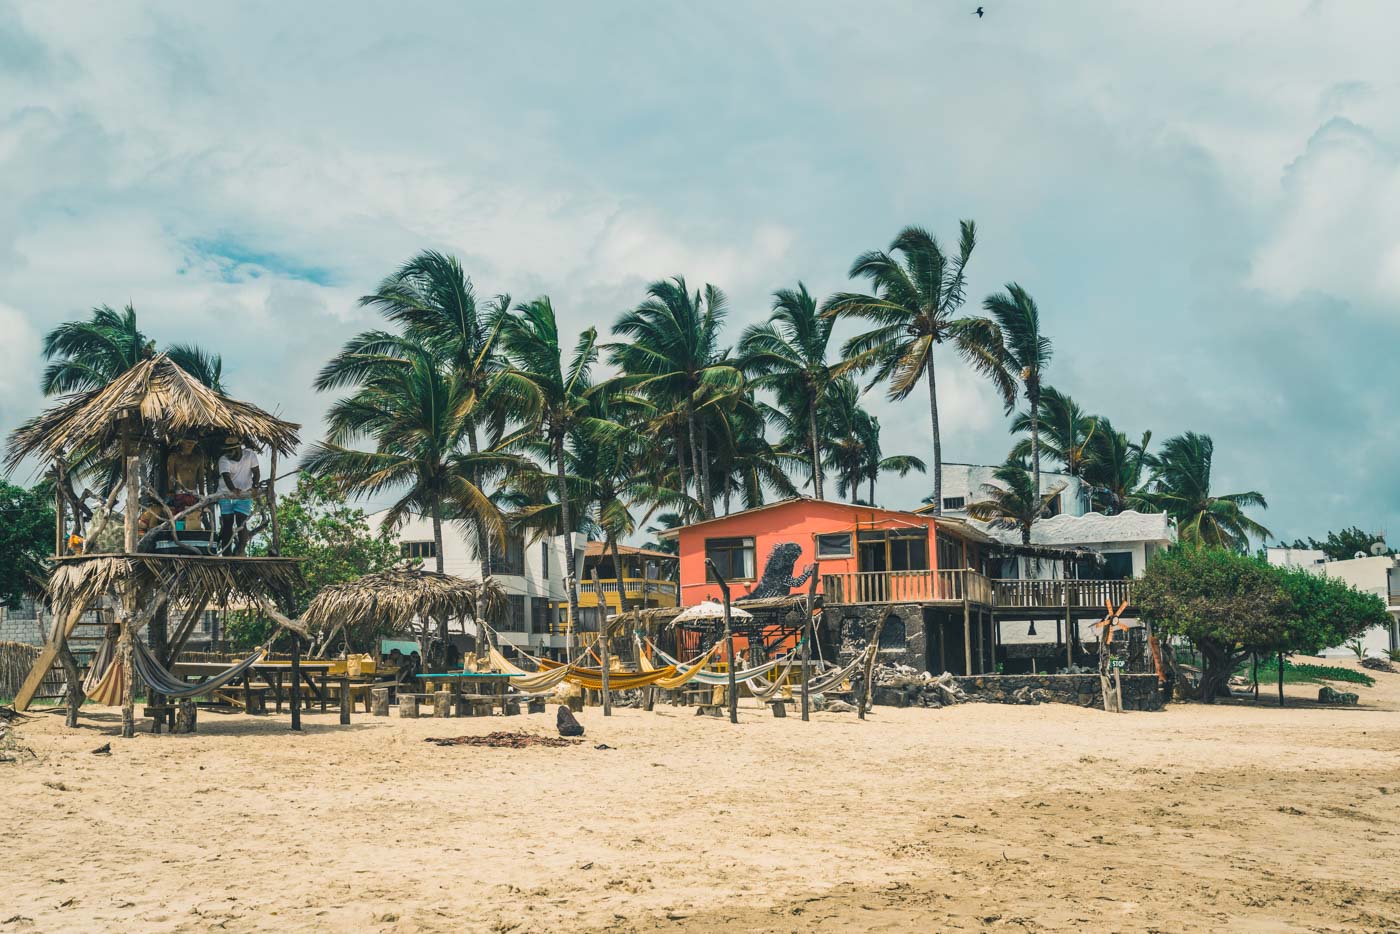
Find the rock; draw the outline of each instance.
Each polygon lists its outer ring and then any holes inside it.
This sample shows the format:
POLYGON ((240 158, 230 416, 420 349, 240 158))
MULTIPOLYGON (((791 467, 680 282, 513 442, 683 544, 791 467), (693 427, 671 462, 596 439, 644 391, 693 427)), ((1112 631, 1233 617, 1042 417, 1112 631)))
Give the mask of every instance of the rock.
POLYGON ((1389 672, 1393 673, 1397 671, 1396 667, 1389 660, 1378 657, 1367 657, 1361 661, 1361 667, 1371 670, 1389 672))
POLYGON ((557 710, 557 728, 560 735, 566 737, 576 737, 584 735, 584 728, 574 716, 568 707, 560 705, 557 710))
POLYGON ((856 708, 850 704, 840 700, 834 699, 827 702, 825 708, 826 712, 845 713, 849 713, 856 712, 856 708))
POLYGON ((111 743, 106 743, 96 748, 91 751, 91 754, 96 755, 111 755, 111 743))
POLYGON ((1359 695, 1351 692, 1339 692, 1329 686, 1324 685, 1318 692, 1318 702, 1320 703, 1338 706, 1356 706, 1359 701, 1359 695))

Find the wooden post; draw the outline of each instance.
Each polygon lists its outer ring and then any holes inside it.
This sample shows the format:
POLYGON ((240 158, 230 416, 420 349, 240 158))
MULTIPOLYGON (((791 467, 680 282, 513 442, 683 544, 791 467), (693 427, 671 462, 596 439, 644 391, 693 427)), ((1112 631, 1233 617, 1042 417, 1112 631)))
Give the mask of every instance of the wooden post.
POLYGON ((134 635, 132 617, 135 594, 134 585, 129 585, 128 593, 123 597, 123 613, 120 621, 119 654, 122 667, 123 681, 121 696, 122 700, 122 725, 120 734, 122 738, 133 738, 135 733, 134 696, 134 635))
POLYGON ((808 584, 808 596, 802 641, 801 670, 802 683, 801 688, 801 718, 804 722, 809 721, 810 697, 810 675, 811 643, 814 637, 814 622, 816 591, 819 574, 819 563, 814 563, 813 572, 808 584))
POLYGON ((296 633, 290 633, 292 643, 290 668, 291 672, 291 686, 290 690, 291 712, 291 729, 296 732, 301 730, 300 684, 301 680, 300 655, 300 640, 296 633))
POLYGON ((65 516, 65 498, 63 494, 65 483, 65 473, 62 461, 58 460, 55 464, 55 556, 61 556, 66 553, 65 516))
POLYGON ((965 654, 965 674, 969 676, 973 675, 972 648, 970 614, 970 604, 965 595, 963 602, 963 611, 965 654))
POLYGON ((277 503, 275 485, 277 477, 278 453, 275 445, 270 445, 269 468, 269 478, 267 482, 267 504, 269 512, 271 543, 270 553, 274 556, 280 556, 280 525, 277 510, 277 503))
POLYGON ((128 554, 136 552, 138 543, 137 522, 140 511, 139 455, 134 433, 134 424, 127 432, 127 441, 124 447, 125 465, 126 510, 124 518, 125 531, 124 552, 128 554))
POLYGON ((1279 707, 1285 706, 1284 691, 1284 656, 1281 651, 1278 655, 1278 689, 1279 707))
POLYGON ((1259 699, 1258 652, 1252 652, 1252 677, 1254 698, 1257 702, 1259 699))
POLYGON ((1074 641, 1074 623, 1070 605, 1070 589, 1068 583, 1064 583, 1064 590, 1065 629, 1066 661, 1067 667, 1072 667, 1074 663, 1073 651, 1074 641))
POLYGON ((340 679, 339 685, 340 689, 340 698, 339 721, 340 725, 349 725, 351 721, 351 689, 348 677, 340 679))
POLYGON ((732 625, 730 591, 727 583, 712 561, 707 558, 706 562, 714 576, 722 594, 724 633, 726 642, 727 664, 727 697, 730 722, 737 725, 737 691, 734 666, 735 658, 732 625))
MULTIPOLYGON (((595 564, 591 572, 597 605, 597 615, 599 622, 599 647, 601 671, 601 685, 603 716, 611 717, 610 676, 610 661, 608 647, 608 631, 609 625, 607 604, 595 564)), ((621 569, 619 568, 614 571, 621 588, 621 569)))
POLYGON ((879 649, 879 642, 892 608, 887 607, 878 624, 872 632, 871 639, 867 649, 868 654, 862 695, 858 700, 858 718, 864 720, 868 709, 872 706, 874 668, 879 649))

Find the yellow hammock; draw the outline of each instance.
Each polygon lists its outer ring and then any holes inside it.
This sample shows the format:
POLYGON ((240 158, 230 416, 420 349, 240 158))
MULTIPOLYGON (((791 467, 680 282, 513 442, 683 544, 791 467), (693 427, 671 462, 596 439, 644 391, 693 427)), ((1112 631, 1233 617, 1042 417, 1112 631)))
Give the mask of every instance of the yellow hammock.
POLYGON ((492 645, 488 650, 489 658, 494 668, 505 673, 519 676, 511 680, 511 686, 527 694, 543 693, 552 689, 568 677, 570 670, 567 666, 561 669, 537 672, 528 672, 511 663, 492 645))
POLYGON ((122 705, 124 691, 126 684, 121 657, 113 657, 110 662, 106 672, 88 695, 87 699, 99 705, 113 707, 122 705))
MULTIPOLYGON (((609 690, 627 690, 655 685, 667 690, 674 690, 691 681, 709 662, 721 647, 723 643, 717 643, 711 649, 684 672, 678 674, 675 666, 666 666, 642 672, 609 671, 609 690)), ((601 669, 597 668, 575 669, 565 679, 588 690, 602 690, 601 669)), ((540 663, 542 670, 558 670, 563 664, 541 658, 540 663)))

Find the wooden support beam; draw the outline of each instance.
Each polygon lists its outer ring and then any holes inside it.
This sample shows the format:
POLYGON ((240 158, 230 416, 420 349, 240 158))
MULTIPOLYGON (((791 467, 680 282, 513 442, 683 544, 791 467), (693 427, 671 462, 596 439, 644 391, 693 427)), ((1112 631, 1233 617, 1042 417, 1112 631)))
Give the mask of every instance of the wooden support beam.
POLYGON ((15 697, 13 707, 18 713, 27 710, 42 682, 59 656, 61 648, 81 617, 84 606, 68 607, 64 618, 54 617, 53 626, 44 645, 15 697))
POLYGON ((972 647, 970 609, 970 601, 965 597, 963 601, 963 614, 965 657, 965 675, 973 675, 972 647))

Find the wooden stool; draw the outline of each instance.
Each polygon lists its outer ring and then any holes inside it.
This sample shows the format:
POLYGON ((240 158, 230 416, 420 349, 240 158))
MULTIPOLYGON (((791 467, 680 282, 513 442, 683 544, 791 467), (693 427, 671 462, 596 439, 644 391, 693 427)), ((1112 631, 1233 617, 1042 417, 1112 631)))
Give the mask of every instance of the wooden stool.
POLYGON ((400 692, 398 699, 398 709, 400 718, 419 718, 419 705, 420 695, 410 693, 400 692))
POLYGON ((432 694, 433 716, 437 718, 445 718, 451 716, 451 711, 453 699, 453 694, 449 691, 439 691, 432 694))
POLYGON ((177 704, 173 731, 177 733, 195 733, 197 728, 197 706, 192 698, 183 698, 177 704))
POLYGON ((510 716, 520 715, 521 711, 520 704, 518 700, 509 699, 505 701, 503 709, 503 715, 510 716))
POLYGON ((786 707, 786 703, 782 698, 776 699, 768 699, 764 701, 771 709, 773 717, 778 718, 784 718, 787 716, 786 707))
POLYGON ((388 717, 389 695, 389 688, 376 688, 371 690, 371 712, 373 716, 388 717))
POLYGON ((696 715, 699 716, 703 715, 715 717, 721 717, 725 715, 726 707, 722 705, 708 704, 696 705, 696 715))
POLYGON ((541 714, 546 712, 546 700, 543 698, 530 698, 527 703, 527 710, 529 714, 541 714))
POLYGON ((574 695, 567 698, 567 705, 571 712, 575 713, 582 712, 584 705, 584 700, 582 695, 574 695))
POLYGON ((252 689, 250 690, 244 689, 245 708, 245 712, 249 714, 260 715, 266 714, 267 710, 266 701, 266 689, 252 689))

